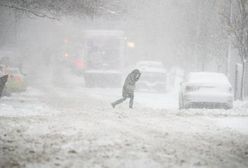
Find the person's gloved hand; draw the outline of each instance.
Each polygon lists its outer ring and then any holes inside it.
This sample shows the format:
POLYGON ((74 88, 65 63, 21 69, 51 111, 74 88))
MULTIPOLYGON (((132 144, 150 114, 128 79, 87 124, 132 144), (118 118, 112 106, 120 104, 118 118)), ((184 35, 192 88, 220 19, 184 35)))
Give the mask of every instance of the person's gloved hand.
POLYGON ((140 73, 136 75, 136 81, 139 80, 139 79, 141 75, 141 73, 140 73))

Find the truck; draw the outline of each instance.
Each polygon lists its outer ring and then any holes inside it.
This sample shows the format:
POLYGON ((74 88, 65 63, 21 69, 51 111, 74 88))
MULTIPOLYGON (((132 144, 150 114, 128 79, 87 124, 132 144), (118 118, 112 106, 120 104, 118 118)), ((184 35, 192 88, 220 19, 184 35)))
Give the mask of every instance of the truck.
POLYGON ((122 79, 123 60, 124 56, 125 46, 125 41, 124 32, 120 30, 89 30, 84 32, 84 59, 86 68, 84 72, 85 86, 88 87, 120 87, 122 79))

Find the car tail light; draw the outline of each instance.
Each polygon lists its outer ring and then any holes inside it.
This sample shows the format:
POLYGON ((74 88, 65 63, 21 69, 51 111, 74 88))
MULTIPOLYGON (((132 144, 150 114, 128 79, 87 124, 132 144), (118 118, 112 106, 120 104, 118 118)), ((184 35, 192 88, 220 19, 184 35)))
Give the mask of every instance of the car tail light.
POLYGON ((196 86, 186 86, 186 91, 191 92, 196 91, 200 89, 200 87, 196 86))
POLYGON ((20 76, 15 76, 15 80, 19 82, 22 80, 20 76))

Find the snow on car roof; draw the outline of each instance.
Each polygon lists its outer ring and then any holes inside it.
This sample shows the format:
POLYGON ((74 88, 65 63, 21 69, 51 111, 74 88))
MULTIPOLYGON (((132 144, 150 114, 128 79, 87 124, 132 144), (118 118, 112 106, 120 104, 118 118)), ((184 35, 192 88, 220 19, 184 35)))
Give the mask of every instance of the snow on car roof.
POLYGON ((153 72, 162 73, 166 73, 166 70, 162 68, 158 68, 146 67, 139 67, 141 68, 137 68, 142 72, 153 72))
POLYGON ((191 72, 188 76, 188 80, 189 82, 204 83, 214 83, 225 84, 229 84, 229 82, 227 78, 223 73, 209 72, 191 72))
POLYGON ((137 63, 137 66, 150 66, 148 65, 152 66, 150 65, 155 66, 163 66, 163 63, 156 61, 141 61, 137 63))
POLYGON ((154 61, 141 61, 137 63, 136 66, 139 69, 144 72, 156 72, 165 73, 166 71, 166 70, 162 62, 154 61))

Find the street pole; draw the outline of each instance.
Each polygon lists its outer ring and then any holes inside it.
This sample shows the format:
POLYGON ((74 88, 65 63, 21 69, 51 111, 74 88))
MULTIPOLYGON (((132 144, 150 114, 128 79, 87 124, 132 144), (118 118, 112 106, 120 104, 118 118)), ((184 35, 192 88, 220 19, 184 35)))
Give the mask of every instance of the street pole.
MULTIPOLYGON (((228 50, 226 65, 226 73, 228 77, 229 79, 230 77, 230 65, 231 59, 232 45, 232 40, 230 35, 229 35, 228 50)), ((229 20, 231 24, 232 22, 232 17, 233 13, 232 4, 232 0, 230 0, 230 13, 229 20)))

